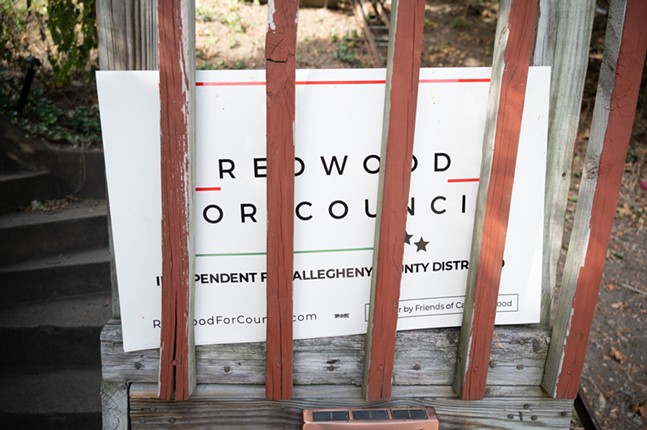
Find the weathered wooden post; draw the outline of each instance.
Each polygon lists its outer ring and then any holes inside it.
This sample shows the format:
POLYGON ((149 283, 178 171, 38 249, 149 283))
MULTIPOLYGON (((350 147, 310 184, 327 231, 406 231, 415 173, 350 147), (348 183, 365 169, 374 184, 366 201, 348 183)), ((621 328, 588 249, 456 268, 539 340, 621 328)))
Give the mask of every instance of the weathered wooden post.
POLYGON ((589 60, 588 49, 590 43, 595 7, 595 1, 562 2, 554 0, 540 0, 541 10, 533 63, 537 66, 552 66, 547 158, 544 227, 544 236, 542 286, 541 323, 550 327, 551 309, 557 277, 557 265, 562 245, 567 200, 571 177, 572 157, 578 129, 586 72, 589 60))
POLYGON ((194 190, 193 165, 195 126, 195 9, 193 0, 158 0, 159 54, 159 71, 161 138, 162 244, 162 315, 159 390, 160 399, 170 400, 173 396, 177 400, 186 400, 196 386, 193 326, 193 301, 194 279, 193 194, 194 190))
POLYGON ((286 400, 292 398, 292 334, 293 302, 292 283, 294 244, 294 133, 295 109, 296 37, 298 14, 298 0, 270 0, 268 7, 268 21, 265 52, 266 60, 267 126, 267 207, 268 211, 267 234, 267 332, 266 367, 267 371, 266 396, 268 400, 286 400))
POLYGON ((543 387, 554 397, 574 399, 577 394, 604 265, 622 178, 627 150, 631 135, 647 46, 647 3, 640 0, 618 0, 611 2, 605 44, 605 52, 601 69, 585 166, 579 192, 575 218, 561 285, 554 327, 546 365, 543 387))
MULTIPOLYGON (((158 68, 157 55, 157 0, 144 1, 138 0, 97 0, 96 4, 97 20, 99 69, 104 70, 154 70, 158 68)), ((128 386, 125 381, 111 382, 104 379, 101 385, 101 394, 103 414, 103 429, 123 430, 128 428, 128 386)), ((108 211, 108 220, 110 236, 111 268, 112 300, 112 317, 116 320, 120 319, 119 302, 110 217, 110 211, 108 211)))
POLYGON ((373 265, 374 269, 371 285, 371 301, 369 315, 365 365, 364 387, 366 398, 371 401, 390 400, 393 369, 403 255, 412 160, 422 42, 422 33, 424 25, 424 0, 402 1, 395 0, 392 4, 391 34, 387 70, 382 140, 382 159, 390 160, 380 172, 373 265))
POLYGON ((501 1, 500 6, 500 16, 497 28, 487 122, 484 140, 483 156, 470 263, 469 275, 458 356, 455 389, 464 400, 482 399, 484 395, 492 340, 503 257, 521 123, 525 99, 525 92, 537 11, 537 0, 527 1, 501 1))

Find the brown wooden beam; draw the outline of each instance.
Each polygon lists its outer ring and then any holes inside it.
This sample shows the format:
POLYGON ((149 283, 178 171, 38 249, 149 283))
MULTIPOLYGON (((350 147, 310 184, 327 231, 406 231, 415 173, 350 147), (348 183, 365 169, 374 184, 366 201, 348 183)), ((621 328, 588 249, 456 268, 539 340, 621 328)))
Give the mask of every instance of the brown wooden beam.
POLYGON ((392 4, 392 23, 387 72, 382 142, 382 165, 378 193, 379 204, 376 219, 376 229, 373 265, 374 273, 372 280, 365 367, 364 391, 368 401, 390 400, 395 349, 395 344, 403 255, 412 160, 424 20, 425 0, 400 1, 394 0, 392 4))
POLYGON ((458 355, 455 388, 462 400, 477 400, 483 398, 485 391, 502 266, 521 125, 525 99, 525 92, 537 17, 537 0, 513 1, 501 1, 489 102, 480 184, 471 255, 465 306, 458 355))
POLYGON ((194 20, 194 5, 192 0, 160 0, 158 9, 161 119, 161 137, 162 251, 162 317, 159 384, 159 398, 169 400, 174 396, 176 400, 186 400, 195 387, 195 366, 193 328, 193 259, 192 201, 193 187, 192 163, 194 136, 195 43, 194 20))
POLYGON ((266 38, 267 124, 267 204, 268 214, 267 237, 267 302, 266 399, 271 400, 286 400, 292 397, 292 384, 293 296, 292 285, 294 237, 294 147, 296 47, 298 0, 270 0, 268 10, 268 25, 266 38))

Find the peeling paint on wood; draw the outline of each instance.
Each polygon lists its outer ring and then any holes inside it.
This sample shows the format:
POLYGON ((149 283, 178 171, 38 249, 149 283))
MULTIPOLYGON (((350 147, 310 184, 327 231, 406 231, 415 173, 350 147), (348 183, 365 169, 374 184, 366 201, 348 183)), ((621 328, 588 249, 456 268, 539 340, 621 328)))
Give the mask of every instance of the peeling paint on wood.
MULTIPOLYGON (((538 28, 539 33, 551 36, 540 46, 535 46, 535 65, 551 65, 552 69, 546 178, 542 288, 541 323, 548 326, 550 322, 553 297, 557 275, 557 265, 561 250, 567 201, 570 184, 573 151, 578 129, 586 71, 588 66, 588 48, 590 43, 595 7, 595 0, 585 0, 574 2, 557 2, 550 0, 550 11, 541 10, 541 18, 550 15, 551 20, 538 28), (539 60, 540 53, 540 49, 544 56, 539 60), (560 48, 555 50, 555 44, 560 48)), ((541 6, 549 0, 540 0, 541 6)), ((542 37, 538 34, 538 41, 542 37)))
POLYGON ((457 375, 456 390, 464 400, 475 400, 484 397, 501 272, 517 153, 525 95, 525 90, 537 15, 537 0, 518 2, 501 2, 501 23, 507 22, 496 29, 504 36, 496 40, 504 42, 504 46, 497 46, 494 50, 502 50, 503 54, 495 55, 495 59, 503 61, 501 65, 493 64, 493 80, 500 80, 500 84, 494 83, 490 95, 490 105, 495 105, 496 109, 489 108, 489 113, 496 112, 495 117, 489 116, 487 121, 496 121, 493 142, 484 141, 484 153, 486 157, 482 165, 481 180, 470 261, 478 260, 477 265, 471 265, 466 296, 466 303, 463 318, 457 375), (491 166, 488 154, 492 151, 491 166), (500 75, 494 74, 502 70, 500 75))
POLYGON ((410 1, 394 1, 391 6, 393 11, 385 96, 382 143, 382 157, 385 161, 379 180, 375 241, 374 268, 371 289, 367 344, 366 373, 364 387, 368 400, 388 400, 391 396, 391 381, 393 369, 400 286, 411 169, 421 54, 425 0, 410 1))
POLYGON ((624 168, 624 163, 632 129, 647 47, 647 3, 641 0, 613 0, 610 5, 605 54, 601 69, 587 154, 587 163, 580 187, 572 235, 565 266, 557 309, 557 315, 543 385, 548 392, 558 398, 574 399, 577 393, 603 270, 624 168))
POLYGON ((290 399, 292 394, 292 381, 293 299, 292 284, 294 240, 294 148, 296 46, 298 0, 271 0, 268 9, 268 30, 266 36, 267 146, 267 205, 268 213, 267 236, 267 336, 266 368, 267 372, 266 394, 267 400, 281 400, 290 399))
POLYGON ((192 0, 175 1, 171 0, 160 0, 158 9, 161 119, 160 138, 161 156, 162 234, 162 320, 160 358, 159 395, 161 399, 187 400, 195 385, 195 367, 193 329, 193 263, 192 204, 193 184, 192 163, 194 135, 194 115, 195 58, 194 5, 192 0))

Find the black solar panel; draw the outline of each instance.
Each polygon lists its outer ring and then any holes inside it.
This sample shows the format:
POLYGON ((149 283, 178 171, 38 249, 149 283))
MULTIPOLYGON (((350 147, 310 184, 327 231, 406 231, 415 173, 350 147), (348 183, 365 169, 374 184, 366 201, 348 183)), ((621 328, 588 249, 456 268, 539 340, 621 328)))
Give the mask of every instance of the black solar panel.
POLYGON ((381 420, 388 420, 388 415, 387 410, 357 410, 353 412, 353 420, 364 420, 368 421, 381 420))
POLYGON ((349 421, 349 411, 318 411, 313 413, 313 419, 315 422, 332 421, 349 421))
POLYGON ((427 415, 424 409, 396 409, 392 410, 392 419, 407 420, 420 420, 427 419, 427 415))

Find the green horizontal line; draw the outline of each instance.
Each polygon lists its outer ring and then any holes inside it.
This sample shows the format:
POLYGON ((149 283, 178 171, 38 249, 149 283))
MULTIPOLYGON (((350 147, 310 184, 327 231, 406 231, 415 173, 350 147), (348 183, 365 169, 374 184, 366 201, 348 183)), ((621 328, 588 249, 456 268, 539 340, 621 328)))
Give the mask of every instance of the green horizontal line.
POLYGON ((293 252, 296 254, 317 253, 325 253, 346 252, 367 251, 371 251, 373 250, 372 246, 367 248, 355 248, 339 249, 317 250, 305 250, 297 251, 293 252))
MULTIPOLYGON (((336 249, 312 250, 306 250, 294 251, 294 254, 323 253, 349 252, 364 251, 372 251, 373 249, 371 246, 366 248, 358 248, 336 249)), ((266 255, 266 252, 249 252, 247 253, 214 253, 196 254, 196 257, 217 257, 240 256, 251 256, 266 255)))

